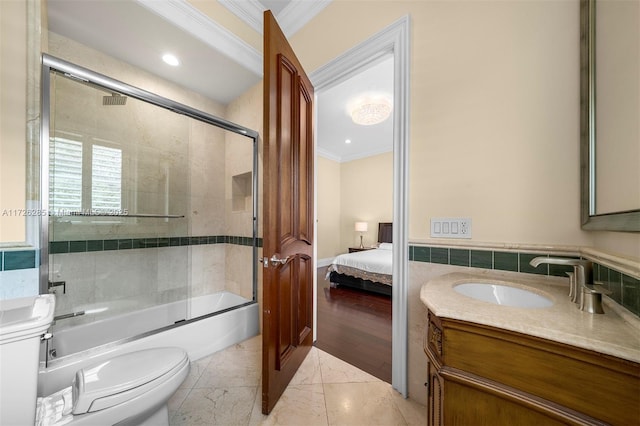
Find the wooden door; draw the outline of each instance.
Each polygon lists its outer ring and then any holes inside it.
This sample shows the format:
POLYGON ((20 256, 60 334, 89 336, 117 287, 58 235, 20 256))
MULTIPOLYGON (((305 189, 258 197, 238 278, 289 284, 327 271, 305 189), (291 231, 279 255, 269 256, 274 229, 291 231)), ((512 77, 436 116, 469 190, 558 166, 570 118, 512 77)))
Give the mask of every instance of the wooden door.
POLYGON ((264 119, 263 142, 264 175, 263 314, 262 412, 267 415, 273 408, 312 346, 313 314, 313 160, 313 87, 270 11, 264 11, 264 119))

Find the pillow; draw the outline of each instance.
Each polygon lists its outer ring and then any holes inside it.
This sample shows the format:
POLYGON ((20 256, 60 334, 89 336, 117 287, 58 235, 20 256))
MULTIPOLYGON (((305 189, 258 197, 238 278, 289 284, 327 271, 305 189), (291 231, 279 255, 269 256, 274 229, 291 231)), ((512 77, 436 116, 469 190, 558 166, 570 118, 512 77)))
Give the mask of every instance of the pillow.
POLYGON ((380 243, 379 247, 378 248, 382 250, 392 250, 393 246, 392 247, 392 243, 380 243))

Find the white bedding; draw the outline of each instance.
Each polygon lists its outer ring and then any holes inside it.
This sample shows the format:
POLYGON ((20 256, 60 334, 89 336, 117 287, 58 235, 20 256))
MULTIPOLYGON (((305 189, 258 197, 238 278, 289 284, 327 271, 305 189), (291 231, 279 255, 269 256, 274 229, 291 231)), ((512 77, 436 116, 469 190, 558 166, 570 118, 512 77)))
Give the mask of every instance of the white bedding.
POLYGON ((327 274, 327 280, 332 271, 342 274, 354 276, 360 278, 391 285, 392 271, 392 243, 382 243, 378 249, 367 250, 346 254, 338 255, 329 267, 327 274))

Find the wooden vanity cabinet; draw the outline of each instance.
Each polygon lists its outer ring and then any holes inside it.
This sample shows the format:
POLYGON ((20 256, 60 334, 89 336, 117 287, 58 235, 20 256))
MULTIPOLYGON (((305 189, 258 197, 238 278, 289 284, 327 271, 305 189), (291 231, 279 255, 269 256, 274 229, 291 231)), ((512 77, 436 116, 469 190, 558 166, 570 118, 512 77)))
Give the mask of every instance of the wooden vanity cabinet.
POLYGON ((424 346, 428 359, 429 382, 428 425, 553 425, 557 424, 586 425, 640 425, 640 364, 615 357, 524 334, 468 322, 437 317, 429 310, 424 346))

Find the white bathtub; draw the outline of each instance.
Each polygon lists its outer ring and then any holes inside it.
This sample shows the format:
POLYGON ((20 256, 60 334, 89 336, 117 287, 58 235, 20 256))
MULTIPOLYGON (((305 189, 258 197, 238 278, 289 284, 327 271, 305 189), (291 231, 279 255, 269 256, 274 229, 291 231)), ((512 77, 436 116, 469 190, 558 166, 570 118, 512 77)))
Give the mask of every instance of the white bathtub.
POLYGON ((73 327, 54 333, 53 342, 57 355, 55 359, 49 362, 48 367, 42 361, 38 381, 38 396, 45 396, 70 385, 76 371, 87 365, 99 362, 113 356, 142 349, 165 346, 174 346, 181 347, 187 351, 192 361, 259 334, 259 312, 257 303, 228 292, 220 292, 215 294, 193 298, 187 307, 183 302, 175 302, 73 327), (214 312, 220 313, 184 323, 157 333, 150 334, 138 339, 126 339, 132 336, 163 327, 185 318, 185 311, 188 318, 194 318, 214 312), (240 305, 245 305, 234 309, 228 309, 240 305), (114 343, 101 344, 106 341, 114 343))

